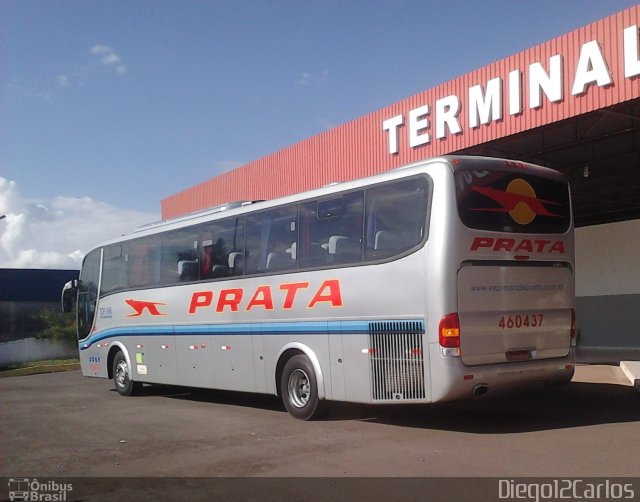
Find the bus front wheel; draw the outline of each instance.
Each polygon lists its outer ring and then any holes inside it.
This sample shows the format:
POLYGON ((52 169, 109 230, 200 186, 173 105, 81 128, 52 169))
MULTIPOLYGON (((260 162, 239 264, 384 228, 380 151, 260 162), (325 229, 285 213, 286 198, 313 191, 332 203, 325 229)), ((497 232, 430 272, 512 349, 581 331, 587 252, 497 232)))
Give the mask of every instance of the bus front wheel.
POLYGON ((123 396, 133 396, 139 393, 142 383, 133 381, 130 377, 129 366, 123 353, 120 350, 116 355, 113 362, 113 378, 115 387, 118 393, 123 396))
POLYGON ((290 358, 285 365, 282 374, 280 384, 280 389, 283 402, 288 412, 294 417, 301 420, 310 420, 319 416, 320 412, 320 401, 318 395, 316 376, 312 364, 306 356, 302 355, 297 355, 290 358))

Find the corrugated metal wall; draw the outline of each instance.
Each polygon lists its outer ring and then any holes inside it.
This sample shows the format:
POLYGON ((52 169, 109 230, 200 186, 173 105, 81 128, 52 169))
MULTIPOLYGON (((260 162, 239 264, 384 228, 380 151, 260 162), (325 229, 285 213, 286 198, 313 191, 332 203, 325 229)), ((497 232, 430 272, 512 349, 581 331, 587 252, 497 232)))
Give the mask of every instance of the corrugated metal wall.
POLYGON ((640 4, 527 50, 511 56, 301 142, 164 199, 161 204, 163 218, 167 219, 229 201, 268 199, 314 188, 336 181, 344 181, 377 173, 423 159, 456 151, 615 104, 640 97, 640 78, 624 78, 623 28, 640 24, 640 4), (570 95, 582 45, 592 40, 598 41, 613 80, 613 84, 602 87, 590 85, 586 93, 578 96, 570 95), (502 79, 502 119, 471 129, 469 125, 467 105, 469 88, 479 84, 485 87, 488 81, 497 77, 502 79), (549 59, 556 54, 562 55, 563 95, 560 101, 552 103, 543 95, 542 106, 536 109, 529 109, 529 66, 538 61, 549 73, 549 59), (456 135, 449 134, 443 139, 437 139, 435 129, 435 105, 437 100, 452 95, 459 96, 462 108, 458 117, 462 131, 456 135), (429 104, 431 142, 411 149, 408 144, 408 111, 429 104), (522 113, 509 115, 509 97, 508 75, 513 70, 520 70, 522 113), (382 121, 403 114, 405 124, 398 128, 398 153, 393 155, 388 152, 388 133, 383 130, 382 121))

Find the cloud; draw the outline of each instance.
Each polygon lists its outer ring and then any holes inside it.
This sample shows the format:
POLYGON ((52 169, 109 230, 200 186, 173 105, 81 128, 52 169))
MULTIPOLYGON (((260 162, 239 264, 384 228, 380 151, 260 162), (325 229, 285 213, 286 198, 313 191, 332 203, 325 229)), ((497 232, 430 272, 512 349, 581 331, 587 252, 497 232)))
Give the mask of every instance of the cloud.
POLYGON ((121 61, 120 57, 114 53, 110 53, 106 55, 101 59, 102 63, 106 65, 113 64, 117 63, 121 61))
POLYGON ((311 78, 311 74, 306 72, 302 72, 294 82, 295 85, 301 85, 305 86, 310 84, 311 78))
POLYGON ((221 160, 213 163, 215 171, 219 173, 226 172, 241 166, 246 163, 238 160, 221 160))
POLYGON ((0 177, 0 216, 7 215, 0 222, 0 268, 63 268, 78 269, 85 253, 102 241, 130 232, 142 225, 159 219, 157 214, 143 212, 119 208, 85 197, 73 197, 59 196, 47 201, 36 201, 28 199, 21 194, 16 182, 0 177))
POLYGON ((124 64, 120 64, 122 61, 122 57, 114 51, 111 47, 101 44, 93 45, 89 50, 89 52, 99 58, 101 64, 113 68, 115 72, 121 75, 127 73, 127 68, 124 64))
POLYGON ((294 85, 299 86, 320 86, 327 82, 330 73, 329 70, 324 70, 319 73, 304 72, 299 75, 293 82, 294 85))
POLYGON ((13 79, 0 87, 0 92, 5 92, 9 97, 34 100, 51 103, 75 88, 83 87, 89 77, 98 73, 97 69, 104 69, 108 72, 113 72, 118 75, 124 75, 128 72, 128 68, 123 62, 122 56, 106 45, 98 44, 89 48, 90 55, 84 60, 62 69, 63 73, 52 74, 45 88, 38 88, 36 84, 13 79))
POLYGON ((111 50, 108 46, 102 45, 96 45, 90 48, 90 52, 93 54, 105 54, 111 52, 111 50))
POLYGON ((69 87, 70 83, 70 78, 66 75, 59 75, 56 80, 58 85, 61 87, 69 87))
POLYGON ((325 118, 320 117, 316 119, 316 124, 321 128, 325 130, 335 129, 338 125, 338 124, 325 118))

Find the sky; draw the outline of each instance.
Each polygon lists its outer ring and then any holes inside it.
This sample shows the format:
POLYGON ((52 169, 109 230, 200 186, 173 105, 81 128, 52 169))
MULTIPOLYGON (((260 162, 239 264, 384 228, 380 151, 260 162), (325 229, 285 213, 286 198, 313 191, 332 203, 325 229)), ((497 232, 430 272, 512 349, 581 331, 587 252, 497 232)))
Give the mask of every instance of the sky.
POLYGON ((193 185, 488 64, 636 4, 626 0, 477 0, 473 1, 361 0, 170 0, 0 0, 0 268, 79 268, 83 255, 99 243, 160 219, 160 200, 193 185))

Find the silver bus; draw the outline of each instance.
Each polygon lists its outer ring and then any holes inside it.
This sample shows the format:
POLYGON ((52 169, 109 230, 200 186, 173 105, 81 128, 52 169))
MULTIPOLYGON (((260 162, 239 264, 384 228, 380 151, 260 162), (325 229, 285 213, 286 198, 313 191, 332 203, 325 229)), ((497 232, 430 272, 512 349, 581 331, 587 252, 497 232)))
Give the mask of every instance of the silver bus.
POLYGON ((420 403, 462 399, 529 386, 568 383, 574 372, 575 323, 574 304, 574 244, 569 185, 562 175, 551 169, 517 161, 464 156, 436 158, 374 176, 268 201, 230 204, 150 226, 97 247, 85 256, 79 280, 66 284, 61 298, 66 312, 76 305, 81 369, 85 376, 113 379, 117 391, 126 397, 137 393, 145 382, 279 395, 290 414, 301 420, 316 418, 328 400, 373 404, 420 403))

